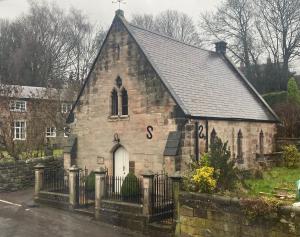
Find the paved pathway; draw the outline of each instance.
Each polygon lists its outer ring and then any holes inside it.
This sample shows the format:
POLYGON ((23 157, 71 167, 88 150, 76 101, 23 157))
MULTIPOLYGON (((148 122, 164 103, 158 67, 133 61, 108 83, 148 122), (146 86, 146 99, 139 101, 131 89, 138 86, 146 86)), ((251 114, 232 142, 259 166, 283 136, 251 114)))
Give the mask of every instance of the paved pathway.
POLYGON ((134 233, 127 230, 108 225, 95 221, 88 217, 73 213, 61 210, 43 206, 35 207, 32 206, 32 198, 33 190, 27 190, 25 191, 10 193, 0 193, 0 237, 142 237, 142 235, 138 233, 134 233))

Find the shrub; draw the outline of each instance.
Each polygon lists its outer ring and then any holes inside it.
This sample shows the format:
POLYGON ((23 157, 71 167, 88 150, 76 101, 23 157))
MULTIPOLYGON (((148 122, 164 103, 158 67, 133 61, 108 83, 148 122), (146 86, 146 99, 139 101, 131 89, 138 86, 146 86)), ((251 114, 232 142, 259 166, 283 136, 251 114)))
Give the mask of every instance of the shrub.
POLYGON ((291 168, 296 168, 300 160, 300 155, 298 151, 296 146, 294 145, 288 145, 283 147, 283 156, 284 162, 286 167, 291 168))
POLYGON ((230 151, 228 148, 228 143, 223 143, 221 139, 217 137, 216 137, 215 141, 210 147, 211 150, 209 154, 210 165, 214 168, 214 177, 217 181, 217 188, 222 191, 226 190, 230 190, 234 189, 237 179, 238 179, 234 161, 230 159, 231 155, 230 151))
POLYGON ((195 184, 196 188, 197 189, 201 192, 206 193, 211 193, 216 187, 216 181, 213 177, 214 173, 214 168, 205 166, 204 167, 197 169, 195 173, 192 178, 192 180, 195 184))
POLYGON ((122 185, 121 189, 121 193, 122 197, 124 200, 128 200, 133 198, 135 199, 138 197, 139 193, 139 181, 137 177, 131 172, 125 177, 125 178, 122 185))
POLYGON ((288 100, 292 103, 300 104, 300 93, 296 80, 294 78, 290 78, 288 82, 287 88, 288 94, 288 100))
POLYGON ((202 167, 207 166, 211 166, 210 156, 209 153, 206 153, 202 155, 200 161, 200 166, 202 167))
POLYGON ((96 173, 92 172, 86 177, 85 183, 87 191, 94 191, 95 189, 95 174, 96 173))
POLYGON ((277 213, 278 209, 282 204, 282 202, 274 198, 270 198, 265 197, 261 198, 253 199, 248 198, 246 199, 242 199, 240 203, 242 211, 250 220, 265 219, 267 219, 273 217, 277 217, 277 213))

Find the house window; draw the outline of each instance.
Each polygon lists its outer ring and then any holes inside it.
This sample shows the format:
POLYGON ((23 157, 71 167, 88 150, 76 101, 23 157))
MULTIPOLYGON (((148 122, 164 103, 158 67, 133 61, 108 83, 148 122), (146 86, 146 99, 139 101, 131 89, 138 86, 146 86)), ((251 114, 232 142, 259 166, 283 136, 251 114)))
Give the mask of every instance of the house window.
POLYGON ((68 103, 62 103, 61 108, 61 112, 64 113, 69 113, 72 108, 72 104, 68 103))
POLYGON ((113 89, 112 93, 111 94, 111 115, 118 115, 118 94, 116 90, 117 89, 113 89))
POLYGON ((15 140, 26 140, 26 121, 14 121, 13 125, 14 139, 15 140))
POLYGON ((260 155, 263 156, 264 154, 264 134, 262 130, 261 131, 259 135, 259 150, 260 148, 259 152, 260 150, 260 155))
POLYGON ((128 94, 125 88, 123 88, 122 91, 122 115, 128 115, 128 94))
POLYGON ((70 132, 70 128, 66 127, 64 127, 64 136, 65 138, 69 137, 70 132))
POLYGON ((48 127, 50 128, 46 128, 46 137, 50 138, 51 137, 56 137, 56 128, 54 127, 48 127))
POLYGON ((27 107, 27 103, 26 101, 18 100, 12 100, 14 101, 10 101, 10 111, 19 112, 26 112, 27 107))
POLYGON ((243 148, 242 144, 243 140, 243 135, 241 130, 239 130, 237 138, 237 162, 242 164, 243 162, 244 164, 243 157, 243 148))

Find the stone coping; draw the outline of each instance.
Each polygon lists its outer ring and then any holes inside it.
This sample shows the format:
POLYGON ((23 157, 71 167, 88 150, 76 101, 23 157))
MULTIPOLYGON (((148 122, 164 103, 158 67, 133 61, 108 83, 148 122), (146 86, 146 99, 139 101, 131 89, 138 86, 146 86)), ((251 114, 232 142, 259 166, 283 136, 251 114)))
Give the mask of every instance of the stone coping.
POLYGON ((125 202, 113 200, 108 200, 105 199, 101 200, 101 202, 111 204, 122 206, 127 206, 135 208, 142 208, 143 206, 142 204, 138 204, 125 202))
POLYGON ((55 192, 41 191, 39 192, 40 194, 53 195, 65 197, 69 197, 69 194, 66 194, 55 192))
MULTIPOLYGON (((229 197, 220 195, 210 194, 199 193, 187 192, 180 192, 180 199, 183 200, 190 200, 188 199, 197 200, 201 200, 203 201, 212 203, 212 202, 223 205, 233 206, 240 207, 240 200, 242 199, 235 197, 229 197)), ((294 212, 295 213, 300 216, 300 207, 287 206, 283 206, 279 208, 279 211, 286 213, 294 212)))
POLYGON ((46 157, 30 158, 32 159, 22 160, 13 161, 15 160, 10 160, 4 161, 6 160, 0 161, 0 167, 4 167, 11 166, 19 165, 33 163, 37 163, 45 161, 58 160, 63 159, 62 157, 46 156, 46 157))
POLYGON ((300 141, 300 138, 287 138, 279 137, 274 140, 279 141, 285 141, 283 140, 290 141, 300 141))

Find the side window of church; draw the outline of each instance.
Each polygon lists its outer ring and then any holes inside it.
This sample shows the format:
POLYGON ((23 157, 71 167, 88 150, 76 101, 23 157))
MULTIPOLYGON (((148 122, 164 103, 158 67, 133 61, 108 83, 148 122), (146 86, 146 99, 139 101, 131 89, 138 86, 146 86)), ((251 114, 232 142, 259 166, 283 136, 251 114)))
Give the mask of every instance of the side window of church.
POLYGON ((242 146, 243 140, 243 135, 241 130, 239 130, 237 138, 237 161, 238 163, 242 163, 244 162, 243 159, 243 144, 242 146))
POLYGON ((213 127, 213 129, 210 136, 210 144, 214 144, 216 142, 217 134, 215 129, 213 127))
POLYGON ((118 115, 118 94, 116 90, 117 89, 113 89, 112 93, 111 94, 111 115, 118 115))
POLYGON ((264 133, 262 129, 259 135, 259 151, 261 156, 265 155, 264 154, 264 133))

